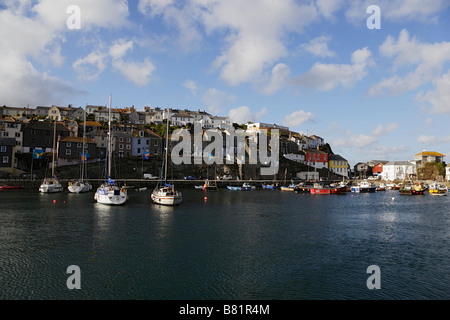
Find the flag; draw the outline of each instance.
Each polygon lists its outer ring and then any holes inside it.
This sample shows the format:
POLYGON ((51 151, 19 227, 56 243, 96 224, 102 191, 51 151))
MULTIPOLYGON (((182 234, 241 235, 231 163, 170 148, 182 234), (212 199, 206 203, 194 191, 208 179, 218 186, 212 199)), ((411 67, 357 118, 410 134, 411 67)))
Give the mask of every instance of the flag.
POLYGON ((42 159, 44 152, 44 150, 40 149, 34 149, 33 154, 33 159, 42 159))
POLYGON ((150 151, 143 151, 143 159, 145 160, 149 160, 150 158, 150 151))
POLYGON ((90 154, 88 153, 81 153, 81 161, 85 162, 89 161, 90 157, 90 154))
POLYGON ((109 178, 108 179, 108 183, 110 184, 114 184, 115 182, 116 181, 109 178))

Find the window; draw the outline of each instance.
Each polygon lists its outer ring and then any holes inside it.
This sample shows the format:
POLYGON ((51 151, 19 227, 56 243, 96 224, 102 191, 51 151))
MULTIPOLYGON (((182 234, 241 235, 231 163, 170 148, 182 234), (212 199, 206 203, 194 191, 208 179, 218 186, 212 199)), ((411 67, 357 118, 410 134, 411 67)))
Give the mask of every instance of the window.
POLYGON ((126 147, 127 150, 130 150, 131 149, 131 145, 129 144, 127 144, 126 147))
POLYGON ((71 149, 66 149, 66 155, 71 155, 71 149))
POLYGON ((16 132, 15 135, 15 137, 20 137, 20 132, 16 132))
POLYGON ((1 149, 0 147, 1 152, 6 152, 6 146, 1 146, 1 149))
POLYGON ((119 147, 119 149, 124 149, 124 145, 122 144, 120 144, 119 147))
POLYGON ((4 137, 8 137, 9 136, 9 132, 5 131, 4 130, 3 135, 4 137))
POLYGON ((131 138, 127 138, 126 141, 127 142, 131 142, 131 138))
POLYGON ((158 146, 158 141, 156 140, 155 139, 154 146, 158 146))
POLYGON ((71 146, 71 142, 67 142, 66 147, 70 148, 71 146))
POLYGON ((123 137, 120 137, 119 140, 121 142, 123 142, 123 137))
POLYGON ((7 156, 3 156, 3 164, 5 164, 9 163, 9 157, 7 156))
POLYGON ((82 148, 82 143, 77 143, 77 148, 82 148))
POLYGON ((138 139, 138 143, 140 146, 141 143, 141 139, 138 139))

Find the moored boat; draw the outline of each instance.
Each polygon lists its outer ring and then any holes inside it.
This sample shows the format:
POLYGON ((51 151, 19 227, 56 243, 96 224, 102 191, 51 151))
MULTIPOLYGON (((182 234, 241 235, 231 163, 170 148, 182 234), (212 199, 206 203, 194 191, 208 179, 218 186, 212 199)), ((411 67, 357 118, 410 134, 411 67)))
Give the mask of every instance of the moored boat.
POLYGON ((448 192, 448 188, 444 185, 435 183, 429 186, 428 190, 431 195, 442 196, 447 196, 448 192))
POLYGON ((55 119, 54 126, 53 138, 52 159, 52 176, 50 177, 44 178, 44 179, 39 188, 39 192, 44 193, 58 193, 63 191, 63 187, 59 180, 55 175, 55 154, 56 132, 56 121, 55 119))
POLYGON ((424 195, 427 188, 422 185, 424 184, 418 183, 405 183, 399 190, 399 194, 404 195, 424 195))
POLYGON ((99 187, 97 189, 95 193, 94 198, 99 204, 108 205, 121 205, 125 204, 128 199, 128 195, 126 187, 120 187, 111 177, 112 144, 111 125, 111 95, 109 101, 108 129, 107 153, 106 162, 107 173, 105 173, 105 180, 103 184, 99 187))
MULTIPOLYGON (((161 180, 156 186, 151 195, 151 199, 153 203, 160 205, 169 206, 177 206, 182 203, 183 199, 182 193, 176 189, 174 185, 167 183, 167 163, 169 148, 168 138, 169 134, 169 123, 167 123, 166 128, 166 138, 164 152, 164 160, 163 164, 164 174, 164 185, 161 180)), ((168 110, 168 119, 170 119, 170 113, 168 110)))
POLYGON ((17 186, 3 185, 5 186, 0 186, 0 190, 11 190, 24 189, 24 186, 17 186))
POLYGON ((376 191, 376 186, 373 186, 370 182, 366 181, 363 181, 358 184, 351 187, 351 192, 358 193, 372 193, 376 191))

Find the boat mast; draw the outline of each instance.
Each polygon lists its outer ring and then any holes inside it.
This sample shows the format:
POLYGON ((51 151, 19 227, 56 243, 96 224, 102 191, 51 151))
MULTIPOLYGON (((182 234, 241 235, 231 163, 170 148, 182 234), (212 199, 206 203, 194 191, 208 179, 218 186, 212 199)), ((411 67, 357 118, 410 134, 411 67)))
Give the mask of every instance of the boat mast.
POLYGON ((84 172, 85 160, 87 160, 85 152, 85 139, 86 133, 86 110, 84 113, 84 118, 83 135, 83 142, 82 155, 83 153, 82 160, 81 177, 82 182, 84 179, 84 172))
POLYGON ((52 177, 54 177, 55 158, 55 149, 56 133, 56 119, 55 117, 54 127, 53 142, 53 146, 52 163, 52 177))
POLYGON ((170 113, 170 109, 168 109, 168 113, 166 127, 166 144, 165 149, 166 147, 165 154, 165 181, 167 181, 167 167, 168 149, 168 139, 169 129, 170 113))
POLYGON ((112 144, 111 131, 111 102, 112 98, 110 94, 109 102, 109 106, 108 123, 108 179, 110 179, 111 175, 111 148, 112 144))

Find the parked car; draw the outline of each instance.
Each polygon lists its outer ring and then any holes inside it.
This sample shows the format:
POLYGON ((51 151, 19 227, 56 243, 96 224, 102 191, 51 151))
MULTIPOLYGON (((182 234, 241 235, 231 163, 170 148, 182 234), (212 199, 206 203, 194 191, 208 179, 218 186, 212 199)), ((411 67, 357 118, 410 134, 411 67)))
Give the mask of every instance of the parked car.
POLYGON ((194 176, 190 175, 191 176, 186 176, 185 175, 184 180, 196 180, 198 179, 194 176))
POLYGON ((144 179, 149 179, 154 180, 152 179, 157 179, 160 177, 155 176, 152 174, 144 174, 144 179))
POLYGON ((231 175, 223 175, 221 178, 221 180, 232 180, 232 179, 231 175))

